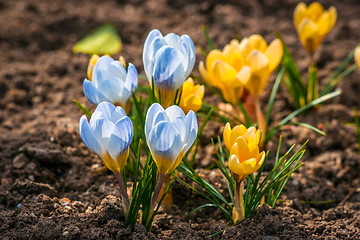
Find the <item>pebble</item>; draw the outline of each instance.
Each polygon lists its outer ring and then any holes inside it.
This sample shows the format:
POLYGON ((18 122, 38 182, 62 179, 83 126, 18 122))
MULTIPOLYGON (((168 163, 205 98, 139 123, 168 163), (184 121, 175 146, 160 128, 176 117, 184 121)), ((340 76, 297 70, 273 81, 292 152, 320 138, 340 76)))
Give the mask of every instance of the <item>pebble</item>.
POLYGON ((20 204, 17 204, 16 208, 17 206, 17 208, 21 207, 21 203, 18 203, 20 204))
POLYGON ((19 169, 24 167, 29 160, 25 154, 24 153, 20 153, 20 154, 16 156, 13 160, 13 167, 19 169))
POLYGON ((69 235, 69 231, 65 231, 61 234, 64 236, 68 236, 69 235))

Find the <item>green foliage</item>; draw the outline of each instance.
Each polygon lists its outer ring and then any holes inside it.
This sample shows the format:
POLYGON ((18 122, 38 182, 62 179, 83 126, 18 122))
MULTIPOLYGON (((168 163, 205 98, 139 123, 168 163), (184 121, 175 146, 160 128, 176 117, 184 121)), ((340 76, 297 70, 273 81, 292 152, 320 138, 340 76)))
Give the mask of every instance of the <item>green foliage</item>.
POLYGON ((288 48, 286 44, 283 40, 279 32, 275 33, 282 42, 284 52, 281 64, 285 69, 285 75, 283 79, 283 83, 287 89, 292 98, 295 108, 299 109, 312 102, 320 97, 324 96, 330 93, 339 83, 342 80, 351 73, 357 68, 356 64, 353 64, 346 68, 347 65, 353 60, 354 56, 354 50, 349 54, 334 72, 330 79, 326 83, 323 89, 320 90, 319 87, 316 64, 315 62, 311 63, 308 71, 307 80, 304 84, 299 70, 295 62, 293 57, 288 48))
POLYGON ((118 52, 122 47, 122 43, 121 39, 113 25, 108 24, 104 24, 92 31, 92 32, 76 43, 74 44, 73 48, 73 52, 77 53, 79 52, 89 54, 91 55, 96 54, 101 55, 110 54, 114 54, 118 52))
MULTIPOLYGON (((246 179, 246 190, 244 196, 245 217, 250 217, 256 208, 260 205, 263 198, 268 205, 274 207, 280 195, 293 172, 303 165, 300 161, 305 153, 304 148, 306 144, 305 142, 295 153, 290 156, 290 153, 295 149, 295 143, 280 159, 280 154, 282 139, 280 138, 279 144, 274 163, 274 167, 267 173, 263 172, 265 164, 268 160, 268 153, 266 154, 264 162, 258 171, 256 175, 250 174, 246 179)), ((235 181, 231 173, 226 167, 225 160, 229 158, 228 154, 223 151, 220 137, 218 137, 218 143, 217 145, 212 141, 217 157, 214 161, 217 167, 225 178, 229 194, 229 198, 227 198, 220 193, 216 188, 198 174, 186 160, 182 162, 177 169, 179 171, 192 181, 196 183, 201 189, 200 191, 192 185, 179 178, 177 179, 202 196, 210 202, 200 206, 193 210, 187 217, 201 209, 207 207, 212 207, 219 208, 222 212, 224 216, 230 224, 234 224, 231 216, 235 202, 234 197, 235 185, 235 181)))

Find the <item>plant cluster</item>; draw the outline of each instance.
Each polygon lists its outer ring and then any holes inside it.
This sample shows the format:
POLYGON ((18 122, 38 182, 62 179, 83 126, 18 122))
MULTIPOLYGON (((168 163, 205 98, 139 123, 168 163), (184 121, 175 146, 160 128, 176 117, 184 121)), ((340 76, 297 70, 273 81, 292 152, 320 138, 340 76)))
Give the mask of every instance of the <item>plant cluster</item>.
MULTIPOLYGON (((188 35, 179 36, 173 33, 163 36, 159 30, 151 30, 145 41, 142 56, 145 76, 139 75, 134 65, 126 62, 123 57, 116 61, 107 55, 102 56, 94 55, 90 59, 86 78, 83 83, 84 94, 89 102, 97 106, 93 114, 75 99, 75 103, 87 114, 81 117, 79 127, 81 138, 86 146, 96 154, 104 165, 114 173, 119 186, 127 223, 131 225, 140 220, 147 230, 151 229, 152 222, 162 203, 171 208, 172 197, 170 191, 173 179, 177 179, 207 199, 210 202, 195 209, 191 213, 205 207, 215 207, 220 209, 230 224, 234 224, 250 216, 258 206, 265 203, 274 207, 291 174, 302 165, 301 160, 305 152, 305 143, 293 154, 294 144, 284 155, 280 157, 281 137, 274 162, 274 166, 268 173, 264 173, 265 162, 269 161, 268 153, 264 151, 267 142, 272 139, 281 127, 288 124, 304 126, 322 134, 326 134, 309 124, 292 121, 295 116, 306 111, 310 108, 340 94, 338 90, 331 92, 338 82, 354 70, 356 65, 360 66, 360 51, 359 47, 340 65, 323 89, 319 92, 316 66, 313 56, 325 36, 336 23, 336 10, 333 6, 327 11, 318 3, 313 3, 308 6, 301 2, 295 9, 294 22, 301 42, 309 54, 311 61, 307 83, 303 82, 298 69, 286 45, 280 35, 269 44, 258 33, 240 40, 233 40, 221 50, 216 49, 205 28, 203 30, 210 49, 209 53, 203 50, 206 60, 199 63, 199 70, 202 78, 192 75, 196 57, 194 43, 188 35), (223 175, 228 187, 230 198, 225 197, 210 183, 197 174, 194 168, 195 158, 199 145, 199 138, 210 119, 224 123, 223 140, 218 136, 211 139, 217 157, 213 161, 223 175), (278 123, 271 123, 272 110, 276 95, 281 83, 285 85, 293 99, 294 105, 297 109, 278 123), (260 102, 260 97, 274 71, 278 74, 264 113, 260 102), (207 103, 203 100, 206 87, 221 98, 225 104, 217 107, 207 103), (177 174, 177 170, 204 190, 200 191, 177 174), (138 77, 146 79, 149 83, 148 87, 138 86, 138 77), (346 66, 354 56, 357 63, 344 70, 346 66), (132 190, 128 192, 127 183, 129 177, 132 181, 132 190), (203 118, 201 126, 198 126, 198 116, 203 118), (204 85, 195 85, 194 80, 198 81, 204 85)), ((92 41, 87 39, 86 44, 92 41)))

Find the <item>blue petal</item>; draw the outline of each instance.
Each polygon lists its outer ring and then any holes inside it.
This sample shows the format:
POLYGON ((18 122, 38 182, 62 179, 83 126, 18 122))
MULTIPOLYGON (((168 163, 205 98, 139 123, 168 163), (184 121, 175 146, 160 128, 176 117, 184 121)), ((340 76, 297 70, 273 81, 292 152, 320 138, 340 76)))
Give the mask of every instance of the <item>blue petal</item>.
POLYGON ((166 43, 160 31, 156 29, 153 29, 148 35, 146 39, 144 44, 143 57, 143 63, 145 72, 149 81, 151 82, 151 78, 153 63, 152 64, 153 58, 153 57, 158 50, 159 49, 166 44, 166 43))
POLYGON ((188 137, 186 141, 187 145, 185 148, 185 153, 188 151, 193 144, 197 136, 198 130, 198 126, 196 114, 191 110, 190 110, 186 117, 185 121, 187 130, 188 132, 188 137))
MULTIPOLYGON (((146 115, 145 126, 145 135, 147 139, 149 136, 150 131, 153 127, 154 123, 154 121, 159 114, 159 113, 164 111, 164 110, 160 104, 156 103, 153 103, 148 110, 146 115)), ((163 116, 162 114, 161 116, 163 116)))
POLYGON ((90 125, 93 125, 93 121, 97 120, 99 118, 103 118, 109 120, 111 120, 111 118, 113 114, 116 109, 116 107, 112 104, 108 102, 103 102, 99 104, 92 115, 90 122, 90 125))
POLYGON ((150 132, 148 140, 147 138, 147 143, 153 154, 155 158, 158 156, 169 159, 172 161, 175 161, 179 155, 183 146, 180 135, 177 132, 173 125, 167 122, 159 122, 150 132))
POLYGON ((112 78, 103 81, 98 88, 98 91, 102 93, 108 100, 110 102, 114 104, 116 104, 118 103, 120 99, 120 95, 123 90, 124 86, 124 82, 121 80, 117 78, 112 78))
POLYGON ((180 48, 180 52, 186 57, 187 64, 185 66, 184 64, 185 72, 185 77, 187 78, 190 74, 192 71, 195 64, 196 59, 195 48, 194 44, 191 38, 187 35, 182 35, 181 38, 182 44, 180 48))
POLYGON ((182 64, 180 55, 176 51, 175 49, 168 47, 163 47, 156 53, 155 58, 154 70, 153 74, 154 80, 155 85, 161 88, 164 87, 170 89, 176 90, 182 85, 185 80, 184 69, 182 64))
POLYGON ((111 122, 112 122, 116 124, 116 122, 120 119, 121 119, 126 116, 126 114, 123 108, 119 106, 118 106, 114 109, 116 110, 112 113, 111 120, 110 118, 111 122))
POLYGON ((85 115, 83 115, 80 120, 79 125, 79 130, 81 138, 86 146, 91 150, 96 153, 101 158, 103 153, 102 148, 94 134, 93 130, 91 129, 89 124, 85 115))
POLYGON ((113 159, 118 159, 116 158, 124 152, 124 151, 128 149, 131 143, 133 136, 133 126, 131 121, 129 117, 124 117, 116 123, 116 124, 110 137, 110 139, 108 145, 108 151, 110 155, 113 159))
POLYGON ((98 87, 98 84, 102 82, 100 81, 103 81, 104 77, 103 75, 106 73, 109 66, 114 60, 111 58, 107 56, 103 56, 99 58, 94 68, 93 73, 92 80, 94 84, 95 87, 98 87))
POLYGON ((93 84, 92 82, 86 79, 83 82, 83 91, 85 96, 91 104, 97 105, 102 102, 107 101, 107 98, 100 92, 98 90, 93 84))
POLYGON ((180 38, 177 34, 171 33, 167 34, 164 38, 165 42, 166 40, 167 45, 171 47, 172 48, 177 49, 175 50, 179 49, 181 43, 181 39, 180 38))
POLYGON ((127 71, 128 71, 127 74, 125 84, 125 88, 129 90, 131 92, 135 92, 138 86, 138 73, 134 65, 130 63, 129 63, 127 71))

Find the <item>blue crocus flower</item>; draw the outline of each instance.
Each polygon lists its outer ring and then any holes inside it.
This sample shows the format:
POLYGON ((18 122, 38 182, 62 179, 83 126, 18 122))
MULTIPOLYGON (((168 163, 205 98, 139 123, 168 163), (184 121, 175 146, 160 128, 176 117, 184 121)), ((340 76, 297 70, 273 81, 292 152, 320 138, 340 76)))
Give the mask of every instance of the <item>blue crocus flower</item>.
POLYGON ((83 89, 85 96, 92 104, 97 105, 102 102, 110 102, 125 109, 127 111, 129 107, 128 103, 132 93, 136 91, 138 84, 138 74, 136 69, 133 64, 129 63, 127 71, 120 61, 116 61, 111 58, 107 56, 101 56, 97 61, 92 73, 92 77, 91 81, 87 79, 84 80, 83 85, 83 89))
POLYGON ((129 117, 127 117, 125 112, 120 106, 116 107, 112 104, 108 102, 102 102, 97 107, 91 117, 90 122, 88 122, 86 116, 84 115, 80 118, 79 129, 81 138, 86 146, 91 150, 98 155, 104 165, 116 174, 119 174, 123 168, 129 155, 129 149, 133 136, 133 126, 129 117))
POLYGON ((171 106, 165 110, 164 110, 160 104, 154 102, 149 109, 146 116, 145 131, 147 144, 151 152, 160 174, 163 176, 168 174, 179 165, 183 156, 190 148, 193 144, 197 136, 198 127, 197 118, 194 112, 190 110, 186 116, 182 109, 175 105, 171 106))
POLYGON ((195 53, 195 49, 192 39, 187 35, 182 35, 181 37, 173 33, 169 33, 164 38, 159 30, 155 29, 150 32, 147 37, 144 45, 143 58, 144 69, 147 77, 151 85, 153 79, 155 87, 155 92, 157 95, 159 90, 162 105, 166 107, 171 105, 174 101, 176 91, 184 82, 191 72, 194 66, 196 57, 195 53))

